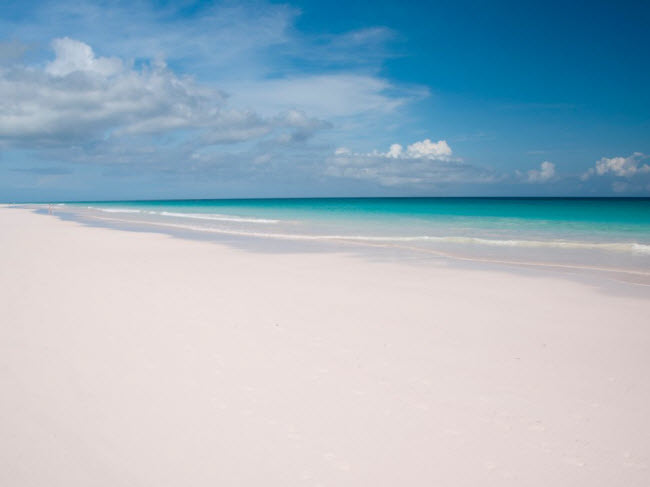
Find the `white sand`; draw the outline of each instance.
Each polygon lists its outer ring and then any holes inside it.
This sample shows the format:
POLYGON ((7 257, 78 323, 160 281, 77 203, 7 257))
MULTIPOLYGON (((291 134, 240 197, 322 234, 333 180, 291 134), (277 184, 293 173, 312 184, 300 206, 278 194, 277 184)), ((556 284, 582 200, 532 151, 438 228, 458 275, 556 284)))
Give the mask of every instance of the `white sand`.
POLYGON ((338 254, 264 254, 158 235, 92 228, 23 210, 0 208, 0 486, 369 486, 650 486, 650 293, 617 294, 559 277, 365 260, 338 254))

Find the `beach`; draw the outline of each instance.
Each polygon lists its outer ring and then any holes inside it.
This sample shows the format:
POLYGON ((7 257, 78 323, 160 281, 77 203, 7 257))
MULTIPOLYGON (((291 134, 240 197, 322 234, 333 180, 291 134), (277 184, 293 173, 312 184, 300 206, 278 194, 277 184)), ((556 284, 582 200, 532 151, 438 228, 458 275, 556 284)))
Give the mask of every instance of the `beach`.
POLYGON ((0 207, 0 432, 0 484, 10 486, 181 486, 376 486, 613 486, 650 485, 650 287, 591 275, 577 279, 555 272, 436 262, 419 263, 397 258, 365 258, 349 251, 267 252, 155 233, 93 227, 24 209, 0 207))

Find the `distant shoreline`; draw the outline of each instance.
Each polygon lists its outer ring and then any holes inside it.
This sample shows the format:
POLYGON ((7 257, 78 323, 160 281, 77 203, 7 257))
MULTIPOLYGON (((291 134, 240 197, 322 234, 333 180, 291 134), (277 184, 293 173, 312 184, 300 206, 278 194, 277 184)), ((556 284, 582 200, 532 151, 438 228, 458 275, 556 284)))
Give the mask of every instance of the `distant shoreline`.
MULTIPOLYGON (((279 250, 284 245, 296 250, 302 247, 336 250, 341 247, 356 252, 400 252, 408 259, 447 259, 494 265, 554 269, 564 272, 603 272, 633 282, 650 284, 650 200, 577 200, 499 199, 495 200, 457 199, 337 199, 282 200, 167 200, 144 202, 79 203, 56 205, 57 213, 73 220, 102 226, 159 232, 201 240, 228 241, 235 245, 264 247, 270 245, 279 250)), ((24 207, 45 208, 38 205, 24 207)))
POLYGON ((159 202, 172 201, 176 202, 193 201, 255 201, 300 200, 380 200, 384 199, 395 200, 452 199, 501 200, 587 200, 650 200, 650 196, 596 196, 592 197, 578 196, 368 196, 320 197, 298 196, 296 197, 250 197, 228 198, 174 198, 114 199, 92 200, 50 200, 2 202, 0 204, 5 205, 38 204, 48 204, 113 203, 144 202, 159 202))

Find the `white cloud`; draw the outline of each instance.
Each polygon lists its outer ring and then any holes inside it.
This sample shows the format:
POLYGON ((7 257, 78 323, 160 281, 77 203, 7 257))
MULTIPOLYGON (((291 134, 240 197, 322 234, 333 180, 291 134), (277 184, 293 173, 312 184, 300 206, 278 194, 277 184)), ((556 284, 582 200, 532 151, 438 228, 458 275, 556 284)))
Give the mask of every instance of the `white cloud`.
POLYGON ((640 152, 636 152, 627 157, 616 157, 608 158, 604 157, 595 163, 595 166, 587 171, 582 175, 581 179, 585 180, 595 175, 602 176, 610 174, 614 176, 630 178, 638 174, 646 173, 650 173, 650 165, 640 163, 648 157, 640 152))
POLYGON ((443 140, 433 143, 428 139, 412 144, 407 147, 406 156, 408 158, 413 158, 420 159, 418 158, 437 159, 445 159, 451 156, 452 151, 445 140, 443 140))
POLYGON ((388 151, 384 153, 376 151, 376 150, 366 155, 383 157, 395 159, 421 159, 444 160, 450 160, 453 152, 445 140, 441 140, 437 142, 431 142, 430 138, 422 141, 416 142, 410 145, 404 150, 403 146, 396 143, 391 145, 388 151))
POLYGON ((75 38, 85 40, 99 50, 126 59, 133 57, 152 59, 159 57, 171 60, 176 67, 180 64, 194 72, 217 72, 239 78, 245 73, 267 71, 264 61, 270 47, 277 48, 293 43, 292 25, 299 13, 298 9, 285 5, 270 4, 263 0, 252 2, 206 2, 190 6, 187 1, 171 2, 164 5, 153 1, 109 2, 69 0, 45 0, 25 8, 18 23, 8 18, 0 18, 0 31, 11 32, 13 38, 45 42, 64 33, 74 33, 75 38))
POLYGON ((229 83, 223 85, 225 89, 232 93, 232 102, 242 106, 253 107, 266 114, 298 108, 320 118, 350 117, 370 112, 389 113, 408 102, 428 95, 428 91, 422 88, 399 88, 388 81, 377 77, 360 74, 342 73, 312 75, 229 83))
POLYGON ((527 171, 525 181, 533 183, 541 183, 546 182, 552 179, 555 175, 555 164, 549 161, 545 161, 540 164, 540 169, 534 169, 527 171))
POLYGON ((392 144, 389 149, 389 150, 385 155, 386 157, 393 158, 398 158, 402 157, 403 153, 403 147, 399 144, 392 144))
POLYGON ((200 86, 188 78, 180 78, 163 66, 148 67, 141 70, 126 69, 120 59, 96 57, 89 46, 81 42, 66 38, 54 40, 55 59, 46 65, 44 70, 22 66, 0 71, 0 95, 2 106, 0 113, 0 138, 18 145, 21 140, 33 141, 67 142, 71 140, 87 141, 93 137, 104 137, 108 132, 129 133, 155 132, 182 127, 194 126, 204 123, 218 115, 224 98, 220 92, 200 86))
POLYGON ((98 75, 106 77, 120 73, 123 69, 123 62, 118 58, 96 58, 92 49, 88 44, 66 37, 53 40, 52 45, 56 57, 53 61, 47 64, 45 71, 54 76, 64 76, 77 71, 88 73, 97 73, 98 75))
POLYGON ((225 94, 218 89, 198 83, 189 77, 180 77, 160 62, 137 69, 126 65, 120 58, 96 56, 90 46, 77 40, 63 38, 52 41, 55 58, 42 69, 26 66, 16 66, 0 70, 0 143, 21 147, 37 148, 41 145, 65 145, 71 142, 86 143, 107 138, 143 134, 168 134, 180 130, 186 131, 182 138, 197 138, 204 144, 247 141, 261 138, 277 130, 287 130, 289 141, 304 140, 318 130, 329 127, 328 123, 308 116, 300 110, 290 110, 265 118, 252 111, 227 107, 225 94))
POLYGON ((464 163, 459 159, 452 159, 452 150, 444 140, 432 143, 430 138, 410 145, 404 150, 401 144, 392 144, 387 152, 354 153, 343 147, 337 149, 333 157, 328 159, 325 174, 332 177, 365 180, 377 183, 382 186, 424 186, 439 183, 489 182, 495 178, 490 172, 464 163))
MULTIPOLYGON (((199 79, 218 83, 219 87, 230 94, 232 104, 268 117, 283 111, 298 109, 318 118, 347 117, 370 111, 389 113, 406 102, 428 96, 428 90, 422 86, 400 86, 375 75, 390 53, 386 45, 394 36, 390 29, 374 26, 342 33, 311 35, 298 32, 294 25, 301 12, 286 4, 269 3, 263 0, 254 2, 210 2, 193 7, 191 14, 178 2, 166 6, 145 2, 111 4, 110 8, 93 2, 60 0, 46 2, 10 30, 18 37, 33 38, 35 33, 48 40, 65 32, 74 32, 76 38, 87 41, 100 52, 119 56, 122 60, 164 58, 177 69, 192 73, 199 79)), ((7 21, 0 20, 0 31, 7 21)))

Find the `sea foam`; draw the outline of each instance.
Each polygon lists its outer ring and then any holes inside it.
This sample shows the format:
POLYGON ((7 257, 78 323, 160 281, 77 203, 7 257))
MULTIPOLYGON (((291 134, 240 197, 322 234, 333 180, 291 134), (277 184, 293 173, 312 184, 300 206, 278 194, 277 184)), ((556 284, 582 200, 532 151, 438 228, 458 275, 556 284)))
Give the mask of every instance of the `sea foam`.
POLYGON ((148 214, 153 215, 158 215, 168 217, 183 218, 229 222, 249 223, 272 224, 279 223, 279 220, 271 219, 267 219, 226 215, 211 213, 210 214, 196 213, 171 212, 165 211, 151 211, 135 209, 119 208, 100 208, 90 206, 86 208, 108 213, 148 214))

